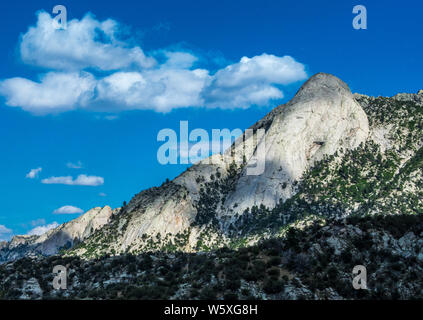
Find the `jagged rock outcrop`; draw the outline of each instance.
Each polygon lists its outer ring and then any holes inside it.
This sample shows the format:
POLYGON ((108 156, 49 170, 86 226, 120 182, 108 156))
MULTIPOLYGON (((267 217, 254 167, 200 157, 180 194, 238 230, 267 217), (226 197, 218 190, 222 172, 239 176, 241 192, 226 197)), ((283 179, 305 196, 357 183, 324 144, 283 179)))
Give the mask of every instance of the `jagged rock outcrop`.
POLYGON ((0 263, 11 260, 15 260, 25 256, 34 256, 41 255, 46 256, 56 254, 62 249, 71 248, 74 244, 84 240, 92 234, 100 229, 109 222, 114 211, 108 206, 102 207, 98 207, 94 208, 77 218, 67 223, 65 223, 40 235, 23 235, 14 237, 0 249, 0 263))
POLYGON ((393 97, 393 99, 400 101, 410 101, 414 102, 419 105, 422 105, 423 107, 423 90, 419 90, 417 94, 403 93, 398 94, 393 97))

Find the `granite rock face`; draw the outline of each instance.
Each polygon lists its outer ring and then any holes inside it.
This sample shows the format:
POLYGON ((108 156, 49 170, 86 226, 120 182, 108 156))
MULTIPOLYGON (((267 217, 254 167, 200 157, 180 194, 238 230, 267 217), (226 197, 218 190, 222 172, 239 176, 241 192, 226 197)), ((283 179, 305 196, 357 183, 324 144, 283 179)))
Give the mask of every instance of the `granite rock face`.
POLYGON ((270 208, 275 207, 278 202, 288 200, 295 192, 295 184, 306 170, 326 155, 331 155, 340 150, 353 149, 364 143, 369 133, 369 126, 367 117, 360 105, 356 102, 347 85, 339 79, 331 75, 319 73, 308 80, 290 102, 277 108, 273 111, 271 123, 261 143, 265 143, 265 170, 263 174, 254 176, 248 175, 246 170, 243 171, 236 187, 236 191, 229 197, 225 204, 227 209, 237 208, 233 211, 239 213, 255 205, 259 206, 262 204, 270 208))
POLYGON ((67 223, 65 223, 40 235, 25 235, 13 237, 11 241, 5 244, 0 250, 0 263, 26 256, 33 256, 40 255, 47 256, 57 254, 62 248, 70 248, 76 243, 82 241, 101 228, 110 221, 112 214, 112 210, 109 206, 94 208, 77 218, 67 223))
POLYGON ((200 176, 209 181, 208 177, 219 170, 221 176, 226 177, 231 163, 241 163, 240 157, 245 156, 246 161, 242 166, 234 191, 226 198, 219 211, 220 216, 235 214, 241 214, 247 208, 263 205, 269 208, 275 207, 278 202, 288 200, 295 192, 295 185, 307 169, 326 155, 333 155, 336 151, 353 149, 365 142, 369 134, 369 126, 367 117, 360 105, 356 102, 347 85, 339 79, 329 74, 319 73, 309 79, 290 102, 276 108, 267 116, 250 129, 264 129, 266 134, 257 141, 257 135, 246 138, 244 143, 237 144, 222 155, 215 155, 201 163, 189 172, 178 177, 174 182, 188 189, 195 200, 201 185, 195 183, 194 178, 200 176), (248 169, 257 166, 258 159, 257 150, 264 150, 264 173, 256 175, 249 174, 248 169), (254 145, 253 152, 244 152, 246 145, 254 145))

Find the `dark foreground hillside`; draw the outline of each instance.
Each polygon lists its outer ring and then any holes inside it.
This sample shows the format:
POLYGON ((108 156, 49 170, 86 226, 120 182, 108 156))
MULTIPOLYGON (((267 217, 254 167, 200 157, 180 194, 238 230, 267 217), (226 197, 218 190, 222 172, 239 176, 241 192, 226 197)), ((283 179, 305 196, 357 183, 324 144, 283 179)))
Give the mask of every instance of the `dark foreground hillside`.
POLYGON ((284 238, 266 240, 255 246, 243 248, 236 251, 225 249, 204 253, 191 254, 181 253, 145 253, 137 256, 129 255, 106 257, 88 261, 75 257, 65 257, 55 256, 33 260, 26 258, 0 266, 0 298, 5 299, 27 298, 62 299, 423 299, 423 214, 411 215, 391 215, 367 217, 350 217, 343 220, 316 220, 302 230, 290 228, 284 238), (54 290, 52 284, 54 276, 52 270, 55 265, 65 265, 68 271, 67 290, 54 290), (364 265, 367 269, 367 290, 354 290, 352 283, 354 265, 364 265))

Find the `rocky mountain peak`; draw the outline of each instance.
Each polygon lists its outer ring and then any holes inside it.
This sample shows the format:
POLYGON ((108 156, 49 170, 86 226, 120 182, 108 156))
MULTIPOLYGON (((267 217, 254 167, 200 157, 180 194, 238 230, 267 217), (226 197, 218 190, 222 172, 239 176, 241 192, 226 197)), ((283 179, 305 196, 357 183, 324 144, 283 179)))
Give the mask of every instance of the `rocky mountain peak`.
POLYGON ((296 104, 302 101, 305 101, 313 99, 324 99, 336 95, 351 95, 350 89, 348 85, 340 79, 333 75, 325 73, 317 73, 304 83, 293 99, 290 102, 290 104, 296 104))
POLYGON ((332 74, 324 73, 317 73, 308 79, 301 87, 293 98, 287 103, 279 106, 275 108, 264 117, 251 127, 253 129, 268 128, 271 121, 273 121, 274 117, 283 112, 288 106, 293 105, 297 107, 303 102, 313 100, 327 99, 332 96, 341 95, 351 97, 352 95, 349 86, 343 81, 332 74))
MULTIPOLYGON (((343 81, 332 75, 323 73, 318 73, 309 79, 301 88, 292 100, 286 104, 278 107, 276 112, 268 122, 268 129, 264 138, 260 143, 265 144, 265 172, 261 175, 249 176, 246 170, 243 171, 237 185, 235 192, 229 196, 225 204, 228 210, 237 213, 241 213, 249 207, 264 205, 269 208, 275 207, 280 201, 284 202, 295 194, 295 186, 305 171, 311 167, 315 162, 333 154, 340 149, 347 150, 356 148, 368 138, 369 126, 366 114, 354 98, 349 88, 343 81)), ((246 161, 248 166, 250 161, 246 161)))

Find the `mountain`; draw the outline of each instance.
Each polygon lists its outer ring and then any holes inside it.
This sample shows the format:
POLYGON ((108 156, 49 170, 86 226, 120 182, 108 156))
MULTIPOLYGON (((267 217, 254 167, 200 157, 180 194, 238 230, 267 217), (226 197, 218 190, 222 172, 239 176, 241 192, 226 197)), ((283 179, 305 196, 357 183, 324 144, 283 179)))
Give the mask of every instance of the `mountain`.
POLYGON ((345 151, 352 150, 364 143, 369 133, 368 120, 364 111, 354 98, 346 84, 334 76, 320 73, 308 80, 290 102, 275 109, 264 118, 250 128, 253 134, 245 134, 230 148, 223 154, 217 154, 194 165, 175 179, 158 188, 149 189, 135 196, 113 221, 102 229, 101 233, 88 239, 75 248, 73 254, 90 257, 107 253, 112 254, 126 252, 136 253, 147 250, 169 248, 177 248, 187 251, 196 251, 203 247, 220 246, 231 241, 234 234, 233 230, 240 225, 239 221, 249 215, 252 208, 263 206, 271 210, 297 193, 297 186, 303 174, 317 162, 341 149, 345 151), (250 168, 257 166, 259 152, 266 155, 262 161, 265 165, 263 174, 249 175, 250 168), (265 132, 261 137, 258 133, 260 128, 265 132))
POLYGON ((0 243, 0 287, 0 298, 149 298, 196 299, 200 298, 317 299, 343 299, 422 298, 423 278, 423 166, 423 89, 416 94, 402 93, 390 98, 352 94, 346 84, 332 75, 319 73, 308 80, 291 101, 274 109, 250 128, 224 154, 216 154, 192 166, 175 179, 139 193, 124 207, 114 210, 108 207, 93 209, 80 217, 40 236, 17 236, 7 243, 0 243), (51 265, 67 265, 71 270, 69 291, 53 291, 48 284, 51 279, 51 265), (351 270, 356 265, 368 266, 369 291, 352 290, 351 270), (256 173, 261 164, 265 164, 262 172, 256 173))
POLYGON ((100 229, 109 222, 112 216, 117 210, 113 211, 108 205, 102 208, 98 207, 90 210, 83 215, 69 222, 52 229, 41 235, 25 235, 13 237, 11 241, 0 244, 0 263, 20 258, 26 256, 34 257, 38 255, 47 256, 57 254, 62 250, 68 249, 87 238, 100 229))
POLYGON ((224 154, 216 154, 197 163, 173 180, 139 193, 125 206, 106 219, 98 231, 86 232, 86 225, 77 219, 75 223, 78 233, 64 231, 61 226, 40 237, 17 236, 0 251, 3 262, 33 253, 45 255, 56 254, 60 249, 73 247, 64 254, 89 258, 126 253, 136 254, 147 251, 175 251, 196 252, 227 246, 233 248, 255 243, 261 239, 283 235, 289 224, 317 217, 344 217, 354 214, 363 215, 381 213, 422 213, 423 207, 419 200, 422 195, 421 157, 423 153, 422 144, 422 121, 423 89, 416 94, 399 94, 391 98, 381 97, 376 98, 358 94, 352 94, 347 84, 332 75, 320 73, 310 78, 289 102, 276 108, 250 128, 224 154), (249 174, 262 160, 265 170, 260 174, 249 174))

